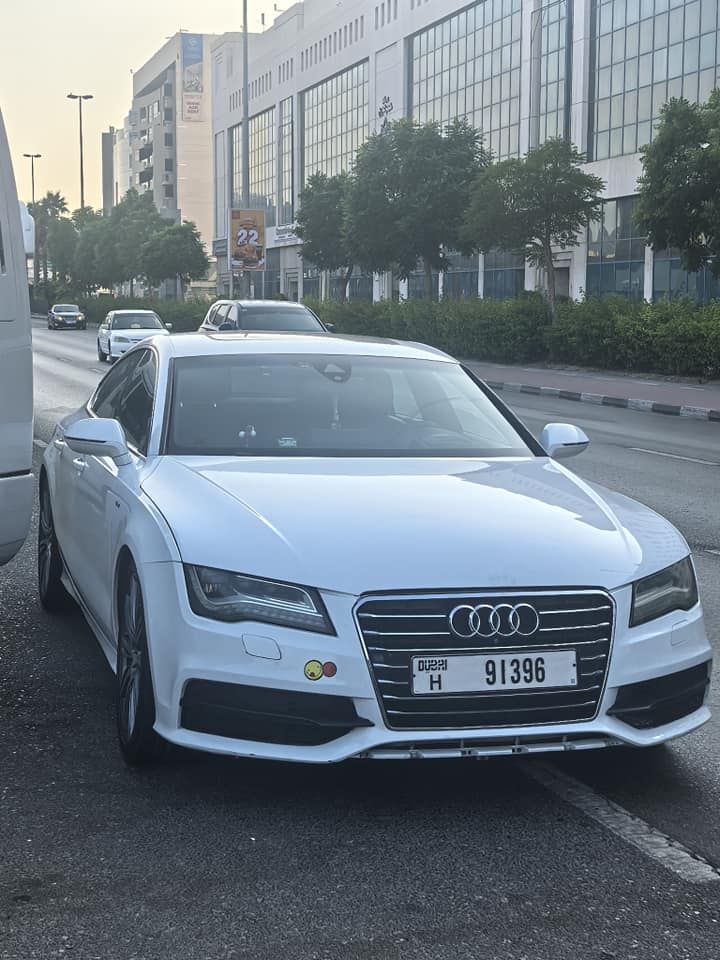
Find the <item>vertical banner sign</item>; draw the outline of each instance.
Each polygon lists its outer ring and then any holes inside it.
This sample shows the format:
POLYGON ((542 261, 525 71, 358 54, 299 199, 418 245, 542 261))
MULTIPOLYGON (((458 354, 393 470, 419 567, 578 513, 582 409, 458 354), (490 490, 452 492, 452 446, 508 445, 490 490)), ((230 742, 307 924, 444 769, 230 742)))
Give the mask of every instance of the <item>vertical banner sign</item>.
POLYGON ((202 35, 186 33, 182 35, 182 109, 183 121, 203 121, 203 39, 202 35))
POLYGON ((233 269, 246 270, 263 270, 265 266, 265 210, 254 210, 232 209, 231 213, 230 236, 230 247, 231 265, 233 269))

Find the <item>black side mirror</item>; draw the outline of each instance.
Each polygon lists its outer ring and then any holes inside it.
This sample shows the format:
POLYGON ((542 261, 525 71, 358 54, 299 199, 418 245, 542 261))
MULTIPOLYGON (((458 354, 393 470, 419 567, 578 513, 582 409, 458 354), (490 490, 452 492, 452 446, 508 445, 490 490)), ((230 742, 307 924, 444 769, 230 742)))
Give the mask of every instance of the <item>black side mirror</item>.
POLYGON ((325 323, 324 325, 327 331, 333 333, 336 331, 336 325, 333 323, 325 323))

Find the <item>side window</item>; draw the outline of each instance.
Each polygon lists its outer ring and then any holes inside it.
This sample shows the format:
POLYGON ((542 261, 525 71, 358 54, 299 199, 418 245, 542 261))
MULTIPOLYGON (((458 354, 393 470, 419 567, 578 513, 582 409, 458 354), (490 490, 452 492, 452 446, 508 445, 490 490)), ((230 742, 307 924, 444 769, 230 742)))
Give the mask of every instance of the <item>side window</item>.
POLYGON ((138 351, 138 359, 132 371, 126 379, 121 401, 118 419, 123 427, 129 444, 145 456, 148 447, 157 375, 156 358, 151 350, 138 351))
POLYGON ((216 324, 219 328, 226 320, 231 319, 230 315, 233 305, 231 304, 224 304, 218 311, 215 321, 216 324))
POLYGON ((205 322, 208 325, 216 325, 216 318, 220 305, 216 303, 210 309, 206 317, 205 322))
POLYGON ((119 415, 125 386, 139 359, 139 353, 133 353, 117 362, 100 383, 89 405, 91 410, 98 418, 120 419, 119 415))

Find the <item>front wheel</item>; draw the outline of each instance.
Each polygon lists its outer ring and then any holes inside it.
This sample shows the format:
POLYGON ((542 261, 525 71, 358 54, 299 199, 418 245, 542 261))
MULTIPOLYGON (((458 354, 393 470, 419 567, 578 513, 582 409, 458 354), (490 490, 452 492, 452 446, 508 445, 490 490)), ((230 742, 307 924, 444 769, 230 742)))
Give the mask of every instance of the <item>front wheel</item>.
POLYGON ((117 726, 120 749, 126 763, 131 766, 142 766, 150 764, 158 759, 165 743, 154 731, 155 705, 149 658, 142 591, 135 566, 131 564, 126 572, 119 600, 119 624, 117 650, 117 726))
POLYGON ((105 362, 107 359, 107 355, 102 350, 98 340, 97 346, 97 350, 98 360, 101 362, 105 362))
POLYGON ((41 605, 49 613, 60 613, 71 609, 75 604, 62 583, 63 563, 55 530, 47 478, 42 477, 40 484, 40 508, 38 530, 38 586, 41 605))

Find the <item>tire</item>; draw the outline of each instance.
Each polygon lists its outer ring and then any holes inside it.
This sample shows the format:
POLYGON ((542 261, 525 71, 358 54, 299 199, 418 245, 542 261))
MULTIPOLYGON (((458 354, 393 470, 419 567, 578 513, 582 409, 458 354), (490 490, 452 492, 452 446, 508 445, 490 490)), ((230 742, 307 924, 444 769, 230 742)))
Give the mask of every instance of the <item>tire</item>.
POLYGON ((97 353, 99 362, 104 362, 107 360, 107 356, 101 349, 100 345, 98 340, 97 349, 97 353))
POLYGON ((75 604, 62 582, 63 563, 53 521, 52 508, 47 480, 43 475, 40 481, 40 512, 38 528, 38 587, 41 605, 48 613, 62 613, 73 609, 75 604))
POLYGON ((154 732, 155 704, 150 668, 142 591, 135 566, 130 563, 121 582, 119 604, 117 650, 117 723, 118 741, 123 758, 129 766, 138 767, 150 765, 158 760, 163 751, 164 741, 154 732))

